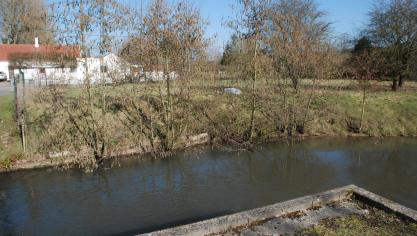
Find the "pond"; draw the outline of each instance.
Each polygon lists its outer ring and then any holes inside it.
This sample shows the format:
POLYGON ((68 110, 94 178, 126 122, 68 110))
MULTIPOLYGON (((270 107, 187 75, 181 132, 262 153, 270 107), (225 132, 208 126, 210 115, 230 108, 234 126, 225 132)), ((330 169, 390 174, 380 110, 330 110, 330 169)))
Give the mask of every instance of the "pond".
POLYGON ((239 151, 226 148, 219 149, 205 148, 198 150, 188 151, 166 159, 143 158, 123 159, 118 167, 100 170, 94 173, 88 173, 75 169, 63 171, 55 170, 35 170, 0 174, 0 235, 55 235, 64 233, 66 235, 128 235, 147 232, 259 207, 315 193, 350 184, 355 184, 417 210, 417 139, 399 138, 374 139, 366 138, 315 138, 293 143, 279 143, 263 145, 253 152, 239 151))

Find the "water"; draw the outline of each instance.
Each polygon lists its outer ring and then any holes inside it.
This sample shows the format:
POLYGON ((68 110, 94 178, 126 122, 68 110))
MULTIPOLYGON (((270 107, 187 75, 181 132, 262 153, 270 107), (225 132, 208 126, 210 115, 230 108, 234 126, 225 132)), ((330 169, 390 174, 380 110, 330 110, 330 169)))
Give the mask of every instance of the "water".
POLYGON ((77 170, 60 171, 54 170, 36 170, 4 174, 0 174, 0 235, 55 235, 59 234, 72 235, 128 235, 150 231, 250 209, 350 184, 355 184, 382 195, 417 210, 417 139, 329 139, 312 139, 291 145, 283 144, 272 144, 263 146, 254 152, 240 152, 207 148, 200 151, 187 152, 165 160, 156 160, 149 158, 123 160, 120 167, 89 173, 77 170))

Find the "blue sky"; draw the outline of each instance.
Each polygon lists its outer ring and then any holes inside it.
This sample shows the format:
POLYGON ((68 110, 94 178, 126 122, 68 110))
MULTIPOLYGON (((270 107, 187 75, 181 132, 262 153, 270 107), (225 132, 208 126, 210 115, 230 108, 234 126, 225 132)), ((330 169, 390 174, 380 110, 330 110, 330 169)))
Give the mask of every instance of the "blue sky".
MULTIPOLYGON (((343 34, 348 34, 354 36, 358 34, 360 30, 366 23, 368 18, 367 14, 371 9, 373 5, 377 0, 315 0, 318 4, 320 9, 327 13, 327 20, 332 23, 333 32, 333 36, 337 36, 343 34)), ((209 23, 206 31, 208 37, 213 38, 213 49, 217 51, 221 52, 224 46, 230 38, 232 32, 228 27, 223 24, 237 13, 231 7, 236 4, 238 0, 189 0, 198 8, 199 8, 204 19, 206 19, 209 23)), ((117 0, 120 2, 128 5, 133 8, 140 9, 142 4, 144 12, 152 0, 117 0)), ((166 0, 170 3, 175 3, 181 0, 166 0)), ((58 0, 44 0, 49 3, 60 1, 58 0)))
MULTIPOLYGON (((316 0, 321 10, 325 11, 328 14, 327 19, 333 23, 333 35, 336 36, 346 33, 350 35, 356 35, 361 28, 367 21, 367 13, 370 11, 375 0, 316 0)), ((228 40, 230 38, 231 32, 223 23, 235 15, 231 5, 236 5, 236 0, 190 0, 194 5, 200 9, 203 16, 210 23, 207 29, 207 36, 212 37, 216 36, 214 39, 214 49, 221 51, 223 46, 228 40)), ((133 7, 140 9, 141 0, 119 0, 129 4, 133 7)), ((145 9, 150 0, 143 0, 143 8, 145 9)), ((179 0, 166 0, 169 2, 174 3, 179 0)))
POLYGON ((324 10, 328 15, 329 21, 333 23, 333 29, 336 35, 339 34, 345 33, 353 35, 357 34, 360 29, 367 23, 368 17, 368 13, 372 8, 376 0, 316 0, 322 10, 324 10))

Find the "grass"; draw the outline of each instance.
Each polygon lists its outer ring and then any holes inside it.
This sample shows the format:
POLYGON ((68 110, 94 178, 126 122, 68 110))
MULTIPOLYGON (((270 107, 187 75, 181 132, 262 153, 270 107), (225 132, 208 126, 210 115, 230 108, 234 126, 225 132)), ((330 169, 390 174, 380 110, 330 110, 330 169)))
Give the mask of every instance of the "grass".
POLYGON ((369 215, 362 216, 354 215, 353 216, 324 220, 319 224, 297 233, 296 235, 322 236, 338 236, 375 235, 382 236, 401 235, 408 236, 417 235, 417 224, 415 223, 407 222, 400 219, 393 215, 391 215, 379 210, 373 209, 369 215))
MULTIPOLYGON (((417 82, 407 82, 405 90, 396 92, 390 91, 390 81, 384 81, 378 82, 376 90, 369 91, 365 105, 364 124, 363 129, 360 135, 376 137, 393 136, 417 136, 417 82)), ((328 136, 338 136, 359 135, 352 131, 350 125, 359 126, 361 114, 362 102, 362 92, 355 89, 355 81, 339 80, 318 82, 321 86, 318 90, 312 105, 312 111, 310 112, 311 120, 307 125, 306 131, 306 135, 328 136)), ((235 112, 239 113, 236 117, 247 117, 247 110, 243 109, 236 109, 233 111, 224 107, 230 97, 216 95, 207 98, 208 104, 220 102, 224 106, 219 106, 211 112, 214 114, 219 114, 223 112, 235 112)), ((282 100, 278 93, 272 97, 273 102, 271 107, 278 106, 282 100)), ((235 107, 242 108, 243 99, 233 98, 235 107)), ((266 125, 271 126, 261 116, 257 116, 258 125, 266 125)), ((230 81, 221 81, 221 86, 231 85, 230 81)), ((239 88, 246 89, 246 83, 241 83, 239 88)), ((300 93, 308 93, 309 89, 307 86, 307 92, 304 91, 300 93)), ((259 83, 260 88, 266 84, 259 83)), ((309 84, 305 80, 304 85, 309 84)), ((261 99, 259 103, 264 103, 261 99)), ((260 127, 261 130, 266 127, 260 127)))
MULTIPOLYGON (((355 81, 339 80, 341 81, 321 81, 311 107, 310 120, 307 124, 304 135, 309 136, 338 136, 361 135, 382 137, 387 136, 417 136, 417 82, 407 82, 407 90, 396 92, 389 91, 389 82, 381 82, 377 85, 385 88, 369 92, 365 108, 364 125, 361 134, 353 133, 349 126, 358 124, 361 112, 362 93, 354 88, 355 81)), ((250 115, 250 109, 248 105, 250 100, 249 81, 217 80, 193 80, 184 85, 182 80, 172 88, 175 94, 185 87, 189 89, 193 106, 203 108, 213 120, 209 120, 199 109, 192 110, 192 117, 186 135, 191 135, 204 132, 210 133, 211 137, 217 138, 227 133, 231 134, 231 139, 242 136, 248 126, 250 115), (222 93, 224 87, 240 87, 243 91, 243 95, 239 96, 222 93)), ((22 156, 17 126, 13 118, 14 110, 14 102, 12 96, 1 97, 0 104, 0 136, 7 137, 7 145, 0 142, 0 160, 4 160, 4 165, 10 165, 8 159, 22 156)), ((28 131, 33 143, 28 144, 32 153, 36 153, 38 146, 42 139, 42 130, 37 124, 37 119, 47 107, 43 104, 35 103, 35 98, 28 92, 26 101, 27 107, 28 126, 28 131)), ((128 84, 112 86, 100 86, 98 90, 104 90, 107 97, 114 98, 128 96, 140 96, 146 93, 157 97, 159 83, 148 83, 146 84, 128 84)), ((281 113, 282 95, 270 89, 271 82, 260 81, 258 85, 260 93, 258 104, 266 109, 275 109, 276 114, 281 113), (268 95, 264 96, 265 91, 268 91, 268 95)), ((276 117, 267 118, 258 109, 256 113, 256 132, 261 142, 271 133, 277 133, 276 117)), ((133 139, 126 128, 115 118, 114 126, 111 131, 112 143, 123 143, 130 146, 133 139)), ((81 88, 72 87, 67 90, 67 97, 79 97, 83 92, 81 88)), ((305 102, 310 90, 308 86, 309 81, 303 81, 303 88, 300 96, 304 96, 301 102, 305 102)), ((53 147, 47 146, 47 150, 54 151, 53 147)))
MULTIPOLYGON (((373 92, 368 94, 367 100, 365 104, 364 127, 363 134, 370 136, 417 136, 417 92, 373 92)), ((349 132, 346 126, 346 120, 352 120, 357 121, 360 119, 362 100, 361 93, 356 91, 338 91, 337 93, 331 94, 325 97, 321 98, 321 103, 314 108, 318 109, 325 107, 329 109, 327 115, 314 121, 310 131, 313 133, 317 133, 347 135, 349 132), (333 120, 332 125, 327 121, 333 120)))
POLYGON ((0 97, 0 166, 6 167, 10 166, 13 161, 17 156, 21 156, 21 148, 19 138, 18 128, 16 122, 14 118, 14 110, 15 112, 14 104, 14 100, 13 95, 8 95, 0 97))

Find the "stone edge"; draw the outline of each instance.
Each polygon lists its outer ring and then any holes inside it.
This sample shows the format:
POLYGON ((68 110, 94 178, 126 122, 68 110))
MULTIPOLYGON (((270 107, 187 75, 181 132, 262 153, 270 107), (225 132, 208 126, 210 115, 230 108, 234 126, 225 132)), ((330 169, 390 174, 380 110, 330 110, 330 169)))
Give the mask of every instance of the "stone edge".
POLYGON ((350 197, 351 190, 354 186, 347 186, 345 187, 339 188, 313 195, 311 195, 283 202, 272 205, 251 210, 239 213, 224 216, 199 222, 191 224, 154 232, 143 235, 187 235, 204 235, 223 232, 233 228, 248 224, 249 223, 259 221, 297 211, 304 210, 319 202, 321 204, 325 204, 334 201, 338 201, 346 199, 350 197))
POLYGON ((357 186, 352 185, 351 188, 352 188, 354 197, 360 201, 385 211, 389 213, 394 213, 399 217, 410 221, 417 222, 417 211, 406 207, 402 205, 379 195, 373 193, 357 186))
POLYGON ((349 185, 344 187, 338 188, 328 191, 299 198, 243 212, 211 219, 187 225, 180 226, 150 233, 141 234, 151 236, 174 235, 206 235, 224 232, 233 228, 248 224, 252 222, 261 221, 267 219, 281 216, 292 212, 304 210, 316 204, 326 204, 335 201, 345 200, 351 198, 352 196, 361 201, 386 211, 390 213, 394 213, 401 218, 417 222, 417 211, 410 209, 392 201, 354 185, 349 185))
MULTIPOLYGON (((0 174, 5 173, 9 173, 28 170, 43 169, 63 166, 75 164, 78 158, 73 158, 71 154, 67 155, 63 154, 56 154, 56 158, 44 158, 40 160, 36 161, 31 161, 24 163, 19 163, 9 169, 5 169, 0 167, 0 174)), ((189 148, 196 147, 200 145, 208 144, 210 141, 210 137, 208 133, 202 133, 202 134, 186 137, 182 137, 181 140, 182 144, 184 147, 178 150, 189 148)), ((111 153, 111 157, 119 158, 123 158, 140 155, 144 155, 150 153, 151 149, 143 151, 141 148, 136 148, 132 149, 126 149, 122 151, 114 153, 111 153)), ((66 151, 62 153, 67 153, 66 151)))

